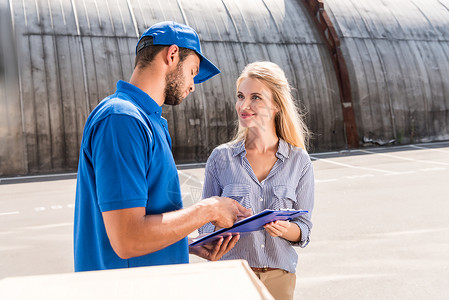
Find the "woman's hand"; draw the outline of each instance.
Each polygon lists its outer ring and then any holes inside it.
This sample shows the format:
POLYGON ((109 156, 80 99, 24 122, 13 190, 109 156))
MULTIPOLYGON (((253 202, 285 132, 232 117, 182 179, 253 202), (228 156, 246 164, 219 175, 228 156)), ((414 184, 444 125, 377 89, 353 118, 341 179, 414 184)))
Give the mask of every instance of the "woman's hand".
POLYGON ((264 225, 265 230, 272 236, 275 237, 281 237, 288 232, 289 228, 291 227, 291 223, 288 221, 278 221, 280 220, 277 221, 268 223, 264 225))
POLYGON ((288 221, 281 221, 277 221, 268 223, 264 225, 264 229, 273 237, 281 237, 289 241, 294 242, 299 242, 301 238, 301 231, 298 225, 294 223, 292 223, 288 221))

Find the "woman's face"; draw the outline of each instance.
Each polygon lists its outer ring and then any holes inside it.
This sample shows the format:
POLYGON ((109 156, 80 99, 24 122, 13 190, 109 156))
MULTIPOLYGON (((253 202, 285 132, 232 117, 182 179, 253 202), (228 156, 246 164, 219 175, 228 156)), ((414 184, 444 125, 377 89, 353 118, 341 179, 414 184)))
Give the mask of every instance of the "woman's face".
POLYGON ((257 79, 249 78, 245 78, 240 84, 237 91, 237 99, 235 108, 238 114, 240 125, 246 128, 251 128, 258 127, 259 129, 263 129, 276 126, 274 124, 274 119, 277 109, 272 98, 272 94, 267 86, 257 79))

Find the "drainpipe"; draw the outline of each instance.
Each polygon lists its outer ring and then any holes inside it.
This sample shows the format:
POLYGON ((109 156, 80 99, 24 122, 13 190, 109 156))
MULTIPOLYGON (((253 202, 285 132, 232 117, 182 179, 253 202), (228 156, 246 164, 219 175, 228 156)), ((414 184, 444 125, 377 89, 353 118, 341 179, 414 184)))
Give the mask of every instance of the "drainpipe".
POLYGON ((342 108, 345 127, 346 142, 349 148, 358 148, 359 144, 354 112, 353 107, 350 84, 347 66, 340 47, 340 40, 332 23, 327 13, 324 8, 323 0, 302 0, 314 21, 314 22, 323 38, 326 45, 330 53, 336 74, 340 92, 340 97, 342 108))

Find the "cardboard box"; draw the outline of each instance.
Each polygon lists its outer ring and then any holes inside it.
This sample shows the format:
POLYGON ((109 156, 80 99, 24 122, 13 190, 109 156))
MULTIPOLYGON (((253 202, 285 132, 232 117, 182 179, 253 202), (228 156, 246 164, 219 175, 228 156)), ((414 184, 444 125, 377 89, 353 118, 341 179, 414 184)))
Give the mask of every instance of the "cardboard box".
POLYGON ((147 267, 61 274, 6 278, 0 281, 0 294, 2 299, 97 299, 215 299, 235 300, 240 299, 274 299, 263 284, 252 271, 246 261, 242 260, 227 261, 147 267))

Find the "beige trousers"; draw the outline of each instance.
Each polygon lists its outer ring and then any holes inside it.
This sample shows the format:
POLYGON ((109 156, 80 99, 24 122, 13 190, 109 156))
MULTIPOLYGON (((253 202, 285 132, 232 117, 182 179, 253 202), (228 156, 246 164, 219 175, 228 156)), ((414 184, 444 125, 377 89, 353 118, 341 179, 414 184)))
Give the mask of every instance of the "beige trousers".
POLYGON ((276 300, 292 300, 294 294, 296 282, 296 275, 283 270, 273 270, 265 272, 254 272, 258 277, 264 284, 276 300))

